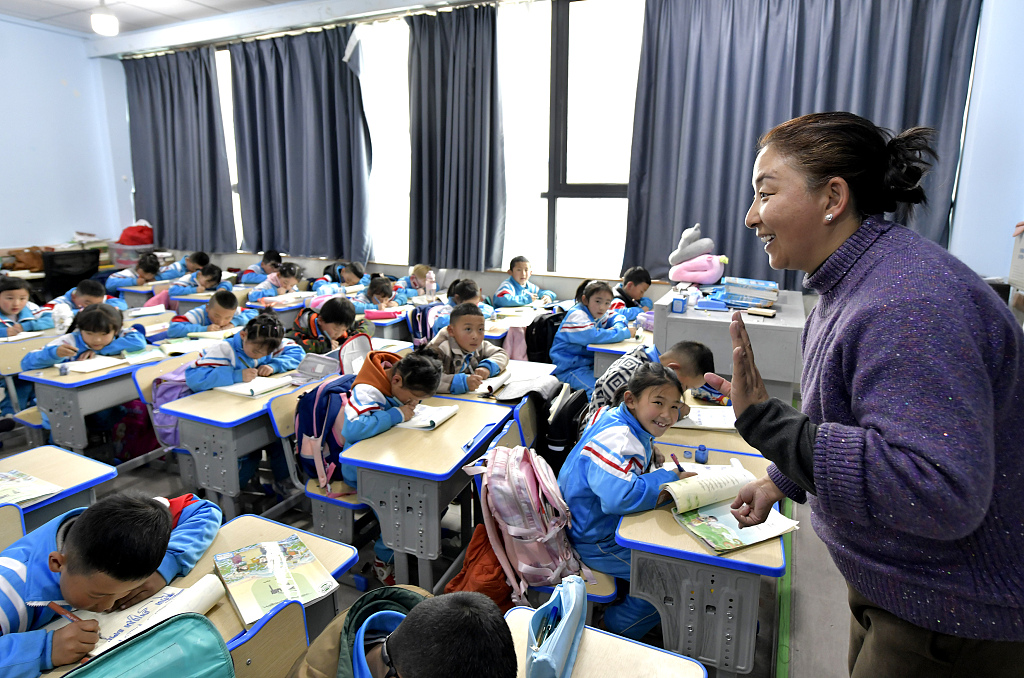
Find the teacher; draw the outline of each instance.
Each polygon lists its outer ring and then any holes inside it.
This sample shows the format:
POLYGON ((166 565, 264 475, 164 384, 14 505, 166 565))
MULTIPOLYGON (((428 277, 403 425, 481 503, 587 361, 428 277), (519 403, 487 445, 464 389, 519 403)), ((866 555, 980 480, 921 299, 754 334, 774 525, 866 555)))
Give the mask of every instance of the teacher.
POLYGON ((1024 676, 1024 335, 1008 309, 972 270, 939 246, 881 215, 894 212, 902 222, 913 205, 926 202, 920 182, 928 168, 930 128, 913 128, 893 137, 867 120, 848 112, 805 115, 777 126, 761 138, 753 172, 754 199, 744 222, 763 242, 772 268, 805 271, 804 285, 821 295, 803 331, 802 413, 766 393, 740 313, 731 322, 734 367, 732 383, 709 373, 708 384, 731 395, 741 436, 773 462, 766 475, 743 488, 732 507, 744 526, 762 523, 774 502, 786 497, 811 504, 811 522, 847 582, 851 613, 849 664, 851 677, 1024 676))

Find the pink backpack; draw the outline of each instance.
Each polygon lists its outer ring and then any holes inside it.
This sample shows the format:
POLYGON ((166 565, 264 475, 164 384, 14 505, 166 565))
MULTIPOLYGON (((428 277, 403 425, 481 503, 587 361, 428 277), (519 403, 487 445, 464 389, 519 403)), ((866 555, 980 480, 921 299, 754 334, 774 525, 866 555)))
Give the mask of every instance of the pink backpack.
POLYGON ((512 448, 498 446, 489 450, 480 462, 463 468, 470 475, 481 475, 480 498, 486 530, 492 547, 512 589, 512 599, 517 604, 525 604, 525 595, 529 586, 557 585, 566 576, 582 573, 588 581, 594 580, 569 543, 565 529, 570 524, 571 516, 558 486, 556 477, 547 462, 530 448, 519 446, 512 448))

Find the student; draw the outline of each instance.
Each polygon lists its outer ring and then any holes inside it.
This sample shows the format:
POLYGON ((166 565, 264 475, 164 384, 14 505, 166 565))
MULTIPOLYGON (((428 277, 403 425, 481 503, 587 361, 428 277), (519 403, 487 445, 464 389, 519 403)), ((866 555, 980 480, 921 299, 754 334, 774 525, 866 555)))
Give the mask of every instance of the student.
POLYGON ((221 524, 221 510, 214 504, 190 494, 171 499, 153 499, 117 493, 108 495, 87 508, 77 508, 60 515, 15 542, 0 554, 0 619, 4 620, 0 640, 0 674, 7 678, 33 678, 54 667, 80 662, 99 640, 98 623, 94 620, 77 621, 52 632, 42 629, 58 616, 46 604, 52 600, 69 609, 105 612, 140 603, 179 576, 187 575, 211 544, 221 524))
POLYGON ((449 287, 447 293, 447 303, 439 307, 432 328, 435 335, 448 325, 451 312, 457 306, 463 303, 469 303, 477 305, 485 318, 493 318, 495 314, 495 309, 483 301, 480 289, 475 281, 468 279, 457 279, 449 287))
POLYGON ((642 312, 653 310, 653 302, 644 295, 650 286, 651 280, 649 272, 644 267, 636 266, 628 269, 623 276, 622 282, 613 289, 614 297, 609 309, 625 316, 627 320, 632 321, 642 312))
POLYGON ((363 313, 367 310, 375 309, 380 310, 398 306, 397 295, 393 289, 393 283, 388 277, 379 276, 371 279, 369 285, 354 298, 353 302, 357 313, 363 313))
POLYGON ((24 279, 10 276, 0 276, 0 337, 16 336, 22 332, 36 331, 54 328, 51 310, 46 307, 41 308, 30 301, 30 286, 24 279))
MULTIPOLYGON (((558 483, 573 518, 568 531, 569 539, 586 565, 620 579, 630 580, 630 549, 617 545, 614 532, 621 516, 655 508, 660 485, 683 477, 673 471, 654 468, 653 439, 662 435, 677 421, 682 407, 683 388, 672 370, 658 363, 650 362, 639 367, 624 387, 620 388, 612 409, 605 410, 594 424, 588 428, 573 449, 559 472, 558 483)), ((654 606, 638 598, 628 596, 606 608, 604 622, 606 630, 637 641, 658 624, 659 616, 654 606)))
MULTIPOLYGON (((264 281, 248 292, 248 300, 252 302, 297 291, 299 281, 303 275, 303 269, 295 263, 288 262, 281 265, 276 273, 269 274, 264 281)), ((265 301, 261 303, 274 303, 271 301, 265 301)))
POLYGON ((333 297, 324 302, 318 311, 311 308, 305 309, 297 316, 293 327, 288 333, 289 337, 304 348, 307 353, 325 354, 336 348, 350 336, 360 332, 373 336, 374 326, 364 319, 356 321, 355 307, 351 301, 343 297, 333 297))
POLYGON ((612 296, 611 288, 607 283, 600 281, 590 282, 585 289, 580 302, 569 310, 559 327, 549 352, 552 361, 556 366, 554 376, 573 387, 586 390, 588 399, 595 385, 593 352, 586 348, 588 344, 616 343, 631 336, 623 316, 608 311, 612 296))
POLYGON ((133 267, 117 271, 108 277, 105 285, 108 293, 117 294, 120 287, 131 286, 154 281, 160 269, 160 262, 156 255, 150 251, 141 255, 137 264, 133 267))
POLYGON ((222 271, 216 264, 206 264, 201 270, 182 276, 171 285, 169 289, 170 296, 181 296, 209 291, 213 289, 230 291, 233 286, 229 281, 222 281, 222 271))
POLYGON ((143 349, 146 345, 146 338, 134 328, 123 328, 122 313, 108 304, 94 304, 83 309, 77 314, 67 332, 40 349, 30 352, 23 357, 21 365, 23 371, 44 368, 70 361, 76 361, 88 359, 98 355, 109 356, 120 355, 122 351, 134 352, 143 349))
POLYGON ((438 391, 442 393, 463 394, 474 390, 480 386, 482 380, 499 374, 507 366, 509 358, 505 351, 485 340, 485 320, 483 314, 474 303, 462 303, 450 312, 450 324, 433 337, 429 346, 440 353, 444 371, 438 391))
POLYGON ((95 279, 85 279, 62 296, 54 298, 44 306, 52 311, 57 304, 63 304, 69 307, 73 315, 85 307, 90 305, 104 303, 112 306, 122 311, 126 311, 128 307, 124 300, 107 294, 104 285, 95 279))
MULTIPOLYGON (((600 409, 611 404, 618 389, 628 382, 633 373, 641 366, 655 361, 673 370, 685 390, 699 388, 705 384, 705 373, 714 373, 714 358, 710 349, 702 343, 687 341, 680 341, 661 354, 656 347, 640 345, 631 352, 623 355, 613 362, 601 377, 597 379, 590 401, 589 409, 584 420, 589 426, 600 409)), ((689 412, 689 407, 684 404, 681 409, 681 417, 685 417, 689 412)))
MULTIPOLYGON (((284 337, 284 329, 273 311, 265 310, 248 322, 243 330, 204 351, 195 362, 187 367, 184 374, 186 384, 193 393, 244 382, 250 382, 258 376, 265 377, 295 369, 303 359, 305 351, 293 341, 284 337)), ((290 477, 282 446, 277 442, 267 448, 274 479, 278 484, 290 477)), ((246 487, 255 475, 261 455, 259 450, 239 459, 240 487, 246 487)), ((278 494, 286 494, 278 487, 278 494)))
MULTIPOLYGON (((385 351, 371 351, 360 369, 345 407, 345 420, 342 431, 346 449, 356 442, 378 435, 411 418, 417 404, 437 392, 443 370, 441 363, 432 349, 423 347, 403 357, 385 351)), ((374 565, 375 574, 382 583, 393 583, 393 552, 383 544, 379 536, 374 546, 376 557, 374 565)), ((357 467, 347 464, 339 464, 340 471, 343 481, 355 489, 357 483, 357 467)), ((304 462, 304 468, 311 477, 317 477, 310 470, 304 462)))
POLYGON ((196 272, 202 269, 210 263, 209 255, 204 252, 200 251, 183 257, 178 261, 165 266, 160 269, 157 276, 157 280, 175 280, 187 274, 196 272))
POLYGON ((223 289, 218 289, 206 305, 197 307, 184 314, 173 317, 167 331, 167 337, 172 338, 186 337, 191 332, 219 331, 228 329, 232 327, 243 326, 256 317, 257 313, 256 309, 244 309, 239 307, 237 298, 234 293, 223 289))
POLYGON ((427 282, 427 276, 432 270, 429 265, 421 263, 411 267, 409 275, 401 278, 394 284, 394 288, 405 290, 405 296, 409 298, 420 295, 425 294, 427 282))
POLYGON ((538 300, 547 303, 555 301, 556 297, 555 292, 548 290, 542 290, 536 285, 529 282, 532 271, 529 260, 522 256, 516 256, 511 261, 508 273, 510 277, 501 283, 497 289, 494 299, 495 306, 499 308, 509 306, 527 306, 538 300))
POLYGON ((328 265, 324 270, 322 276, 313 282, 312 289, 319 295, 337 294, 344 293, 346 287, 351 287, 357 285, 367 285, 372 277, 368 274, 364 274, 363 268, 357 261, 342 265, 341 263, 328 265))
POLYGON ((239 278, 239 283, 250 284, 256 284, 264 282, 269 275, 278 271, 282 263, 281 255, 276 250, 266 250, 263 255, 261 261, 255 263, 248 268, 244 270, 239 278))
POLYGON ((363 265, 357 262, 350 262, 344 268, 342 272, 342 281, 347 286, 353 286, 359 284, 368 285, 371 279, 371 275, 365 272, 363 265))
POLYGON ((389 676, 407 676, 411 678, 516 678, 519 663, 510 629, 497 605, 484 594, 476 592, 456 592, 433 597, 425 590, 414 587, 383 587, 368 592, 355 601, 350 608, 336 617, 299 657, 288 674, 288 678, 322 678, 326 676, 351 676, 361 678, 385 678, 389 676))

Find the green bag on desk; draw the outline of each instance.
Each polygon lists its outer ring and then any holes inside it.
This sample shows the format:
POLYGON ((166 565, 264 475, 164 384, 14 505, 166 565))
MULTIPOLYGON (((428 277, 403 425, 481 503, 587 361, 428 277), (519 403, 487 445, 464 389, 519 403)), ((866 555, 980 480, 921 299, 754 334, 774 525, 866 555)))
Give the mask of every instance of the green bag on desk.
POLYGON ((90 660, 68 674, 78 678, 199 678, 233 678, 235 674, 231 656, 219 632, 204 615, 188 613, 174 616, 90 660))

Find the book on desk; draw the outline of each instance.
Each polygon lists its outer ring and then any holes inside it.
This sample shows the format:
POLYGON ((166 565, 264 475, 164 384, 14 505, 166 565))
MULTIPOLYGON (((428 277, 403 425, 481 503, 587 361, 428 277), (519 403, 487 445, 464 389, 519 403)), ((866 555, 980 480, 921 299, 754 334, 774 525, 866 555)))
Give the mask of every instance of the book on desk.
POLYGON ((64 488, 40 479, 18 470, 12 469, 5 472, 0 472, 0 504, 11 503, 24 507, 61 492, 64 488))
POLYGON ((441 406, 436 407, 419 404, 415 408, 413 417, 407 421, 396 425, 396 427, 403 428, 427 430, 433 430, 456 414, 459 408, 459 405, 441 406))
POLYGON ((227 386, 217 386, 212 390, 239 396, 253 398, 258 397, 275 390, 291 385, 292 381, 292 376, 266 377, 258 376, 251 381, 238 383, 227 386))

